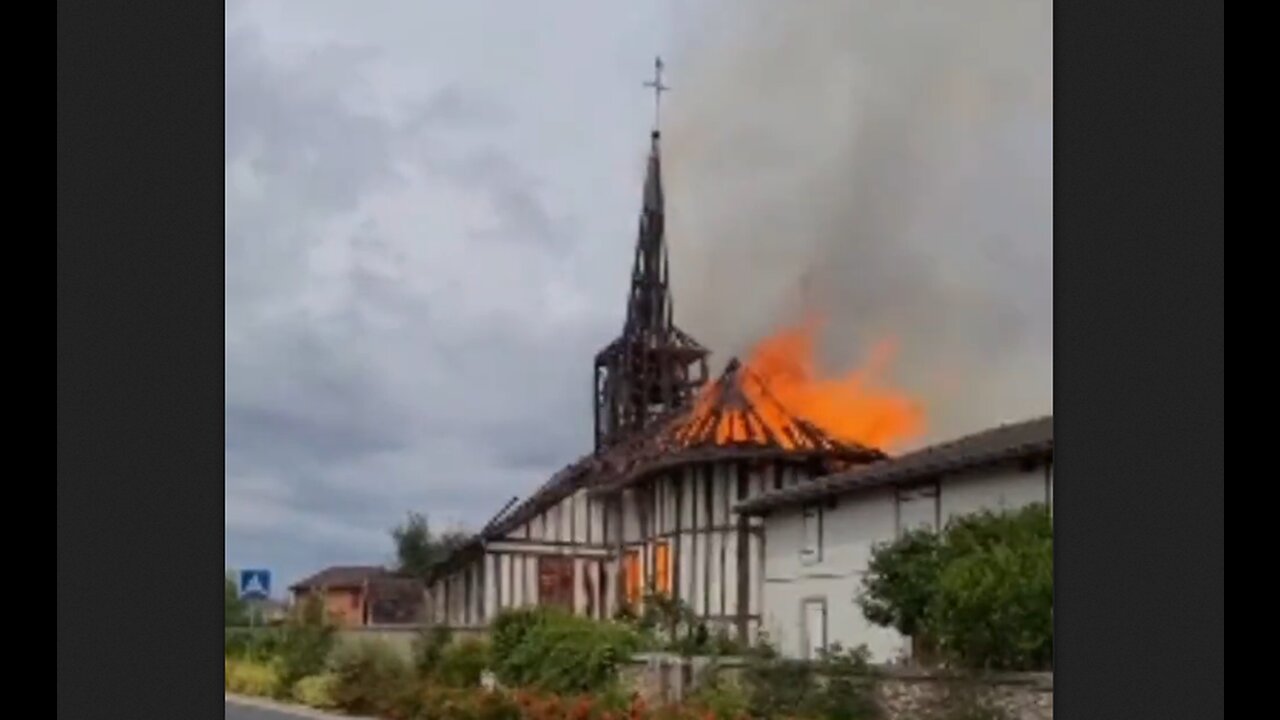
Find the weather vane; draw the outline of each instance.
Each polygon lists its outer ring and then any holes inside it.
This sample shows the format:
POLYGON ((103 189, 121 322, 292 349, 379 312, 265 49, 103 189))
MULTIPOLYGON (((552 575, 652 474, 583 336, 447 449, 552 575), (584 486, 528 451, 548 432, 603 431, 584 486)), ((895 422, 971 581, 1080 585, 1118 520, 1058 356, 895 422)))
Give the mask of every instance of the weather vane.
POLYGON ((655 58, 654 67, 654 75, 653 79, 645 82, 644 86, 653 90, 655 103, 654 127, 655 133, 659 128, 661 94, 671 88, 664 84, 662 78, 664 66, 660 56, 655 58))

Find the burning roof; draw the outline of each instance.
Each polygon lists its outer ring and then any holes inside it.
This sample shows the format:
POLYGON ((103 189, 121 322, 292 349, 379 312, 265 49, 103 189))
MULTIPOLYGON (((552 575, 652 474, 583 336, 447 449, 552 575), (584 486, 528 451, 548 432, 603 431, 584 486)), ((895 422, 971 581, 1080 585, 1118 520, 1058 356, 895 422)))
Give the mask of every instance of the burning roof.
POLYGON ((627 485, 652 472, 678 465, 732 459, 794 458, 830 461, 832 471, 854 463, 872 462, 887 457, 882 451, 859 443, 838 439, 807 420, 794 414, 772 394, 765 379, 735 359, 730 362, 721 376, 702 391, 693 406, 655 422, 648 431, 637 435, 600 456, 604 477, 595 492, 608 492, 627 485))
POLYGON ((673 422, 666 432, 680 448, 702 447, 772 446, 803 451, 843 451, 860 447, 839 442, 811 423, 792 414, 774 397, 761 377, 734 359, 729 364, 724 374, 699 399, 692 413, 673 422))

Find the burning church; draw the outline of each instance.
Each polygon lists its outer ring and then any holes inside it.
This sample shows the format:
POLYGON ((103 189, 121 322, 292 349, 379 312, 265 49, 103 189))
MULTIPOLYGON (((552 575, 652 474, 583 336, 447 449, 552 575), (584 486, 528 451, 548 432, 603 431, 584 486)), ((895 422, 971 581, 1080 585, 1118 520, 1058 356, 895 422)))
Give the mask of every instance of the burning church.
POLYGON ((430 584, 432 621, 454 627, 482 627, 503 609, 534 605, 557 606, 594 617, 611 617, 624 607, 636 608, 650 589, 683 602, 708 623, 746 639, 753 638, 764 616, 764 540, 762 519, 736 513, 733 506, 764 493, 801 485, 814 478, 886 457, 879 449, 837 436, 792 410, 757 369, 760 362, 732 360, 714 381, 708 375, 708 350, 675 324, 665 235, 660 133, 652 134, 623 332, 595 356, 594 451, 560 470, 523 502, 511 501, 468 542, 437 567, 430 584))

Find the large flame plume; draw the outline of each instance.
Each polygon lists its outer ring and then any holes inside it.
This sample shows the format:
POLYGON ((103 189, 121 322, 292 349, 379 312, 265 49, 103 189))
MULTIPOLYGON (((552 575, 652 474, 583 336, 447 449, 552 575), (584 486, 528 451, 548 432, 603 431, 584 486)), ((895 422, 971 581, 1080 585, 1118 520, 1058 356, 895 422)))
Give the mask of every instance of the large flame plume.
POLYGON ((817 363, 818 334, 823 323, 816 319, 809 319, 774 334, 757 343, 746 361, 746 368, 759 377, 779 405, 842 441, 889 450, 920 436, 925 428, 924 407, 907 393, 888 385, 887 374, 897 349, 892 340, 881 340, 873 346, 863 364, 843 374, 824 377, 817 363))
POLYGON ((675 432, 677 441, 687 444, 709 440, 718 445, 771 444, 795 450, 829 449, 833 441, 887 451, 919 437, 925 429, 924 405, 910 395, 887 384, 887 371, 895 353, 894 342, 886 340, 874 345, 863 365, 839 374, 824 374, 815 355, 823 323, 819 318, 810 318, 772 334, 756 344, 743 365, 733 360, 723 377, 702 390, 690 419, 675 432))
POLYGON ((853 442, 883 450, 891 450, 920 436, 925 428, 925 413, 921 403, 905 392, 892 388, 887 381, 887 372, 896 352, 895 343, 887 339, 876 343, 861 366, 840 374, 824 377, 816 361, 816 351, 822 321, 813 317, 791 327, 787 327, 757 343, 749 355, 745 367, 760 379, 763 385, 783 409, 815 425, 840 441, 853 442))

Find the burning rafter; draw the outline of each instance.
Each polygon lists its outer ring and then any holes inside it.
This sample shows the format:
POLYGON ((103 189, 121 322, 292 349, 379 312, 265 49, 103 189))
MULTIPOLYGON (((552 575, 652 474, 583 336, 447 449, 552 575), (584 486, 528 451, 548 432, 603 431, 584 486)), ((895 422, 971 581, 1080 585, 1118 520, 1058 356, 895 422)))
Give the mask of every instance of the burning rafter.
POLYGON ((809 422, 791 413, 774 397, 761 377, 733 359, 719 380, 708 388, 699 398, 692 413, 674 422, 667 430, 678 447, 700 447, 769 446, 802 451, 838 451, 850 446, 840 442, 809 422))
POLYGON ((879 450, 857 443, 839 440, 812 423, 792 413, 775 398, 764 379, 734 359, 715 382, 704 387, 691 407, 670 412, 656 421, 644 432, 633 435, 599 457, 601 468, 609 479, 601 487, 612 488, 626 484, 648 472, 677 465, 736 458, 747 459, 783 458, 812 459, 840 466, 883 459, 887 456, 879 450))

